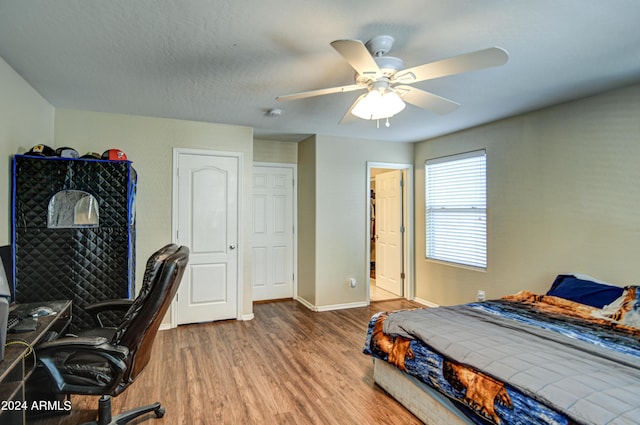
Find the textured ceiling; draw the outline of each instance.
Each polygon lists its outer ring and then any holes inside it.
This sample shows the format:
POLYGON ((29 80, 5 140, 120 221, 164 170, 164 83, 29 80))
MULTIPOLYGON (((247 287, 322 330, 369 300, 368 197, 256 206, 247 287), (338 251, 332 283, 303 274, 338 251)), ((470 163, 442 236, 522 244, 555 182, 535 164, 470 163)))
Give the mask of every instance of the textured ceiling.
POLYGON ((269 0, 0 0, 0 56, 55 107, 193 120, 253 127, 255 137, 297 141, 313 133, 393 141, 418 141, 640 81, 640 0, 549 0, 527 1, 501 0, 366 0, 269 0), (342 93, 279 103, 275 96, 353 83, 354 71, 328 43, 337 39, 358 39, 364 41, 384 33, 397 39, 390 54, 403 58, 406 68, 497 45, 509 51, 510 59, 504 66, 416 83, 417 87, 459 102, 461 107, 448 115, 437 115, 410 105, 391 120, 391 127, 376 128, 375 122, 360 120, 341 125, 337 124, 361 92, 342 93), (282 108, 280 118, 269 118, 265 112, 271 108, 282 108))

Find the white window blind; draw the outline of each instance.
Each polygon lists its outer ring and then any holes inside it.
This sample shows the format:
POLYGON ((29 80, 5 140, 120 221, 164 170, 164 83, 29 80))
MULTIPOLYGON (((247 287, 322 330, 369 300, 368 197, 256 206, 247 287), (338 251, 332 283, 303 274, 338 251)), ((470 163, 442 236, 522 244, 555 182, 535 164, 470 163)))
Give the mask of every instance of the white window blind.
POLYGON ((425 161, 426 244, 426 258, 483 268, 487 267, 486 255, 486 152, 483 150, 425 161))

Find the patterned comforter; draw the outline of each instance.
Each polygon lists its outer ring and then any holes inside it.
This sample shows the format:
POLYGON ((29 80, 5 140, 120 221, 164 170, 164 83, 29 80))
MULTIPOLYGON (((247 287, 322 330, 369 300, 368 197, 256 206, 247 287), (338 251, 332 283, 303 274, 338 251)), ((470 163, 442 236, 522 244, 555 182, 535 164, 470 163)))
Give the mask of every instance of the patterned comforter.
POLYGON ((370 321, 364 348, 364 353, 389 362, 457 402, 469 417, 480 424, 638 424, 640 420, 640 329, 625 324, 605 311, 555 297, 523 292, 503 299, 455 306, 376 313, 370 321))

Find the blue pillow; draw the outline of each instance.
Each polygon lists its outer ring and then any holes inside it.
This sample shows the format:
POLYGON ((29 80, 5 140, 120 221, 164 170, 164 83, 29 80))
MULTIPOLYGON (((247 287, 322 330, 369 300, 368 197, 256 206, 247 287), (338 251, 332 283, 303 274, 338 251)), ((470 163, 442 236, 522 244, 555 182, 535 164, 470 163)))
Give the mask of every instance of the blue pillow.
POLYGON ((551 295, 594 307, 601 308, 606 305, 611 303, 622 295, 624 288, 579 278, 573 275, 558 275, 546 295, 551 295))

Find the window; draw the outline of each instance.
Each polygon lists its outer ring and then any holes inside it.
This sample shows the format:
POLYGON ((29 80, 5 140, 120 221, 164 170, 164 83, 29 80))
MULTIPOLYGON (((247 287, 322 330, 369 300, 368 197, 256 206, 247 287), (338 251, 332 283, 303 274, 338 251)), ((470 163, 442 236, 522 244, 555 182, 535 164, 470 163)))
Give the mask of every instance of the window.
POLYGON ((99 223, 99 206, 97 200, 90 194, 84 191, 72 190, 64 190, 55 194, 50 200, 48 206, 48 215, 47 228, 81 228, 98 227, 99 223))
POLYGON ((483 150, 425 161, 425 172, 426 258, 481 268, 486 268, 486 152, 483 150))

